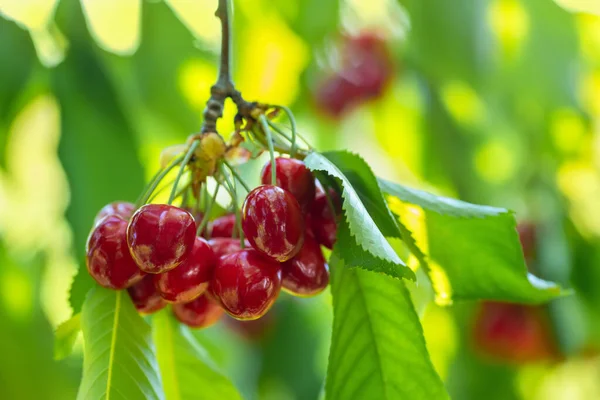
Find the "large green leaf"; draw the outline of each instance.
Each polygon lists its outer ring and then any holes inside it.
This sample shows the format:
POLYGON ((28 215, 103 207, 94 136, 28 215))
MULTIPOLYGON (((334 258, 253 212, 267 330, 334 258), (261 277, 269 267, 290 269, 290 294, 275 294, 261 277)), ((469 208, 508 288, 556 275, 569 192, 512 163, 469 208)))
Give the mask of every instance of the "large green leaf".
MULTIPOLYGON (((342 197, 345 220, 340 223, 338 234, 338 247, 342 249, 345 262, 350 266, 356 266, 378 272, 382 272, 394 277, 415 279, 414 272, 406 266, 387 241, 374 219, 377 218, 379 224, 383 226, 384 217, 383 213, 375 213, 373 218, 359 195, 343 172, 331 161, 327 157, 313 151, 304 160, 308 168, 314 171, 322 171, 340 181, 343 186, 342 197), (346 223, 348 228, 348 232, 344 231, 346 223)), ((346 171, 352 170, 361 171, 360 158, 354 166, 350 163, 343 163, 346 171)), ((391 218, 388 211, 386 218, 391 218)), ((330 157, 334 153, 328 153, 330 157)))
POLYGON ((334 313, 333 329, 326 386, 326 396, 327 400, 348 399, 396 399, 426 400, 447 399, 448 395, 429 358, 420 322, 403 282, 365 270, 347 268, 337 254, 344 249, 337 247, 330 259, 332 274, 331 282, 334 313))
POLYGON ((206 351, 196 340, 190 332, 188 328, 175 321, 167 311, 162 311, 153 317, 153 335, 157 350, 157 358, 162 375, 165 394, 167 400, 186 400, 190 399, 217 400, 233 400, 241 398, 237 390, 230 380, 220 372, 209 357, 206 351))
POLYGON ((98 287, 90 291, 83 307, 81 322, 85 346, 83 376, 77 398, 78 400, 91 399, 124 399, 131 400, 164 399, 154 346, 152 342, 151 327, 139 315, 125 291, 113 291, 98 287))
MULTIPOLYGON (((476 205, 438 196, 385 181, 380 179, 380 185, 384 191, 402 201, 422 207, 425 211, 430 259, 440 265, 447 278, 449 292, 442 295, 447 299, 489 299, 518 302, 537 303, 546 301, 561 294, 561 290, 556 284, 542 280, 527 272, 516 228, 516 222, 513 214, 505 209, 476 205)), ((441 287, 435 284, 440 275, 432 276, 434 287, 441 287)))

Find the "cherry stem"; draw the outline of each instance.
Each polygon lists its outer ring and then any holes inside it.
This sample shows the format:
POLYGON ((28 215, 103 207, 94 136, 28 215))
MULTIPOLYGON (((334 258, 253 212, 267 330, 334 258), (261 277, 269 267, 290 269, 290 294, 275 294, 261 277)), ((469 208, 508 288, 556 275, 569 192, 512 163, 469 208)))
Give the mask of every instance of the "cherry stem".
POLYGON ((180 180, 184 172, 186 167, 191 159, 195 150, 200 144, 200 140, 194 140, 184 157, 179 170, 171 191, 167 204, 171 205, 176 196, 177 192, 177 188, 180 180))
POLYGON ((231 98, 236 105, 240 114, 244 116, 249 116, 254 104, 245 101, 240 92, 236 90, 231 75, 232 46, 233 36, 231 30, 230 18, 232 7, 231 0, 219 0, 218 7, 214 15, 221 20, 221 54, 218 79, 216 83, 211 87, 211 96, 207 102, 203 115, 202 133, 217 132, 217 120, 223 116, 224 103, 227 98, 231 98))
POLYGON ((296 142, 297 130, 295 118, 294 118, 293 114, 289 108, 285 106, 276 106, 277 109, 281 109, 287 116, 290 121, 292 134, 291 140, 291 145, 290 156, 295 158, 296 148, 297 147, 296 142))
POLYGON ((156 189, 157 187, 167 174, 174 168, 181 163, 185 156, 179 156, 172 161, 167 167, 159 171, 159 172, 152 181, 148 189, 144 193, 144 195, 140 198, 136 204, 137 208, 142 205, 147 203, 150 197, 156 189))
POLYGON ((231 181, 228 176, 226 172, 223 164, 221 164, 221 172, 223 176, 223 179, 226 184, 229 193, 232 199, 233 207, 236 219, 236 229, 240 237, 240 245, 243 250, 244 247, 244 234, 242 228, 241 219, 241 215, 238 204, 237 197, 237 191, 235 185, 231 181))
POLYGON ((197 236, 203 235, 202 234, 207 225, 209 221, 210 215, 212 208, 216 202, 216 200, 221 184, 217 181, 217 185, 213 194, 210 200, 211 201, 206 204, 206 206, 204 210, 204 215, 200 224, 198 227, 197 232, 197 236))
POLYGON ((269 126, 266 118, 264 114, 261 114, 259 118, 262 127, 266 135, 267 143, 269 151, 271 167, 271 184, 276 187, 276 164, 274 150, 273 140, 272 133, 269 126))
POLYGON ((241 176, 235 169, 231 164, 224 160, 223 159, 223 164, 225 164, 231 172, 234 177, 244 188, 247 192, 250 192, 251 190, 247 184, 241 176))

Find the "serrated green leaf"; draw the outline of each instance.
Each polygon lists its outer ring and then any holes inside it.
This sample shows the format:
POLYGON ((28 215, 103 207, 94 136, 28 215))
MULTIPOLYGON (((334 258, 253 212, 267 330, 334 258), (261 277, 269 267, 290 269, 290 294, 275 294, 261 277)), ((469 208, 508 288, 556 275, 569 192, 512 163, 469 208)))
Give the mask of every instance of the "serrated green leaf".
POLYGON ((82 314, 78 313, 58 326, 55 332, 54 353, 54 360, 61 360, 72 354, 73 347, 78 335, 81 330, 81 326, 80 322, 82 314))
POLYGON ((74 314, 81 312, 82 307, 89 291, 95 286, 95 282, 89 274, 85 265, 81 265, 78 270, 72 281, 69 294, 69 304, 70 304, 74 314))
MULTIPOLYGON (((414 272, 408 268, 392 248, 387 241, 349 180, 341 170, 326 157, 313 151, 306 157, 304 161, 308 168, 314 171, 322 171, 341 181, 343 188, 342 194, 344 215, 348 228, 348 233, 341 237, 340 232, 345 233, 341 222, 336 247, 342 251, 344 259, 350 266, 358 266, 368 269, 372 269, 374 265, 378 265, 377 272, 384 272, 396 278, 403 277, 415 280, 414 272)), ((345 169, 350 170, 350 166, 346 164, 345 169)), ((355 164, 360 168, 360 163, 355 164)))
POLYGON ((332 275, 331 286, 333 299, 334 319, 326 387, 327 400, 394 399, 429 400, 448 399, 448 395, 429 358, 420 322, 403 282, 364 270, 347 268, 335 251, 330 258, 332 275))
POLYGON ((226 399, 233 400, 241 398, 237 390, 230 380, 218 370, 206 352, 193 336, 188 328, 179 323, 166 311, 162 311, 153 317, 153 335, 157 350, 157 358, 162 375, 165 394, 167 400, 187 400, 196 399, 209 400, 213 399, 218 400, 226 399))
POLYGON ((84 340, 84 357, 83 376, 77 398, 78 400, 97 399, 125 399, 129 400, 164 399, 151 333, 151 327, 138 314, 130 299, 125 291, 113 291, 96 286, 89 294, 83 306, 81 324, 84 340))
POLYGON ((434 287, 438 288, 438 299, 447 302, 452 299, 485 299, 529 303, 538 303, 547 301, 561 294, 560 288, 554 283, 542 280, 527 272, 516 228, 516 222, 513 214, 505 209, 476 205, 442 197, 389 182, 380 180, 380 185, 384 191, 402 201, 421 206, 425 211, 429 253, 429 258, 441 267, 442 278, 440 274, 430 275, 434 287), (447 282, 445 293, 440 293, 438 285, 440 278, 447 282))

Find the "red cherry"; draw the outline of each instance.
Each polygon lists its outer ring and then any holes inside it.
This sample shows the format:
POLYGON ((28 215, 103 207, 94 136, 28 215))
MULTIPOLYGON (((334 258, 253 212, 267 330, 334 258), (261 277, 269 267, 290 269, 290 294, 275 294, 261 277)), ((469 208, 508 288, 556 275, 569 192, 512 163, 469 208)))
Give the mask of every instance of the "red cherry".
POLYGON ((246 198, 242 210, 242 229, 253 247, 264 254, 280 262, 286 261, 298 253, 303 243, 305 226, 301 210, 297 200, 287 191, 276 186, 268 185, 262 185, 251 191, 246 198))
POLYGON ((192 207, 182 207, 184 210, 189 212, 193 217, 196 224, 199 225, 201 222, 204 216, 202 212, 198 210, 196 210, 192 207))
POLYGON ((143 314, 151 314, 165 307, 167 303, 159 294, 155 288, 152 275, 147 275, 139 282, 127 289, 133 303, 138 311, 143 314))
POLYGON ((163 204, 148 204, 136 211, 131 220, 127 229, 127 240, 132 256, 141 270, 154 274, 163 273, 176 267, 182 263, 192 251, 196 235, 196 227, 193 217, 189 212, 174 206, 163 204))
MULTIPOLYGON (((317 194, 311 207, 308 220, 310 224, 310 228, 315 237, 320 244, 330 249, 332 249, 336 240, 337 228, 336 216, 334 214, 330 204, 324 192, 320 191, 317 194)), ((335 191, 330 189, 329 192, 333 205, 336 209, 336 213, 341 208, 339 198, 335 191)))
POLYGON ((299 253, 296 256, 282 264, 282 288, 292 294, 300 296, 313 296, 323 291, 327 286, 329 282, 329 271, 319 244, 311 234, 306 234, 303 246, 299 253))
POLYGON ((145 275, 138 267, 132 258, 130 254, 126 239, 127 221, 116 215, 109 215, 100 221, 91 232, 87 242, 86 251, 87 254, 86 261, 87 268, 91 276, 102 286, 107 288, 119 290, 124 289, 140 281, 145 275))
MULTIPOLYGON (((216 256, 219 257, 233 253, 242 249, 240 243, 240 239, 236 238, 213 238, 208 241, 209 245, 211 246, 216 256)), ((246 246, 250 246, 249 240, 245 240, 246 246)))
POLYGON ((189 302, 200 295, 206 290, 216 263, 216 257, 211 247, 205 239, 196 237, 193 249, 189 256, 177 267, 169 271, 154 276, 154 282, 157 290, 162 298, 173 303, 184 303, 189 302))
POLYGON ((235 214, 228 214, 215 219, 210 224, 211 228, 210 233, 211 237, 219 237, 226 238, 239 237, 239 234, 234 235, 236 223, 236 218, 235 214))
MULTIPOLYGON (((303 211, 307 211, 314 198, 315 194, 315 179, 313 175, 303 162, 295 159, 278 157, 275 161, 276 163, 276 185, 289 192, 296 198, 303 211)), ((263 169, 261 176, 261 182, 266 185, 270 184, 272 173, 271 163, 267 162, 263 169)))
POLYGON ((218 304, 211 300, 206 295, 201 295, 191 302, 176 304, 173 305, 173 311, 177 319, 184 324, 193 328, 204 328, 215 324, 221 317, 224 311, 218 304))
POLYGON ((477 315, 474 328, 474 339, 478 350, 487 356, 507 362, 523 363, 537 361, 551 358, 557 354, 555 342, 551 334, 549 322, 541 307, 495 302, 483 302, 477 315))
POLYGON ((105 217, 109 215, 117 215, 128 221, 135 210, 135 205, 131 203, 122 201, 118 201, 106 205, 99 211, 95 218, 94 224, 96 224, 102 220, 105 217))
POLYGON ((250 320, 259 318, 266 313, 275 301, 280 291, 281 285, 281 269, 279 263, 262 255, 254 249, 244 249, 226 256, 221 257, 218 262, 210 285, 212 293, 219 301, 221 305, 232 317, 242 320, 250 320))

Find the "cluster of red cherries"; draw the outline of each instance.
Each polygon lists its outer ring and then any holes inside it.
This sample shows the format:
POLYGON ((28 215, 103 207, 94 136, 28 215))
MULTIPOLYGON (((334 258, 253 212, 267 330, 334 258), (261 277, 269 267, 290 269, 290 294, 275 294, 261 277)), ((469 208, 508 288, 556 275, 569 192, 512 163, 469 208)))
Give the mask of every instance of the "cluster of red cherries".
POLYGON ((393 62, 384 39, 378 34, 370 32, 365 32, 359 35, 344 37, 341 52, 341 70, 321 81, 315 93, 315 98, 318 108, 332 117, 337 118, 356 105, 380 96, 393 77, 394 69, 393 62))
POLYGON ((329 283, 329 269, 320 246, 332 248, 336 237, 336 218, 339 199, 332 189, 326 194, 315 181, 314 177, 301 160, 280 157, 275 159, 276 185, 271 185, 272 164, 268 163, 263 170, 261 178, 263 184, 250 191, 243 204, 241 215, 242 240, 237 229, 235 214, 227 214, 212 221, 203 237, 197 235, 198 214, 195 219, 191 210, 165 204, 146 204, 138 209, 131 203, 117 202, 107 205, 98 213, 87 243, 87 268, 90 274, 101 286, 116 290, 126 289, 139 312, 146 315, 155 312, 171 303, 176 318, 186 325, 197 328, 210 326, 220 319, 224 311, 238 320, 253 320, 261 317, 270 309, 282 289, 296 296, 313 296, 323 291, 329 283))

